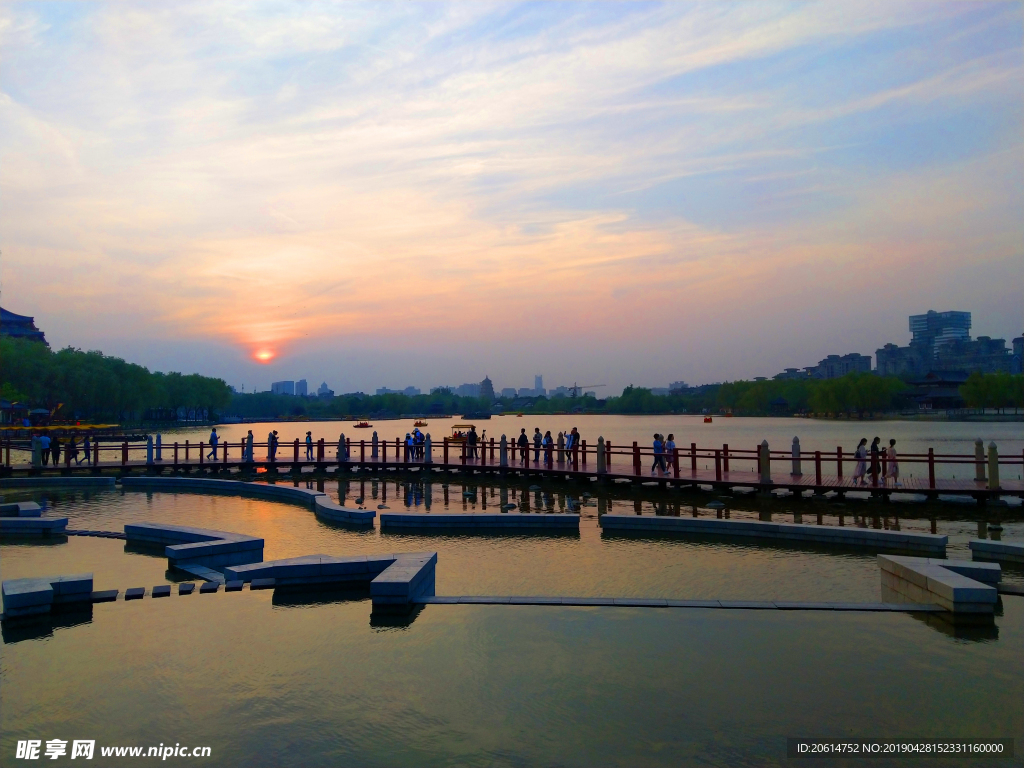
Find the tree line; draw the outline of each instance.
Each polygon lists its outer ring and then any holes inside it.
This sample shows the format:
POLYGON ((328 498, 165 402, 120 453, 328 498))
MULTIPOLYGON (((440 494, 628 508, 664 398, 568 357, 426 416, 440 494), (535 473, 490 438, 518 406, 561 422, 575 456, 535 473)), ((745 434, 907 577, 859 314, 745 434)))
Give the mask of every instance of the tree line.
POLYGON ((84 351, 69 347, 56 352, 39 342, 0 336, 0 394, 5 400, 54 411, 54 419, 108 419, 118 421, 142 421, 145 417, 175 419, 182 413, 186 419, 199 420, 221 410, 230 403, 231 390, 223 380, 194 374, 151 372, 146 368, 96 351, 84 351))

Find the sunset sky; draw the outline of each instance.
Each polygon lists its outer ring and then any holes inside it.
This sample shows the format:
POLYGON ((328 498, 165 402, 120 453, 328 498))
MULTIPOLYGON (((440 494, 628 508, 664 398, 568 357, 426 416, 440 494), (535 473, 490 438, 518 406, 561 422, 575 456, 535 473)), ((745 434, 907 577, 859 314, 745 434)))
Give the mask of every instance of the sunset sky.
POLYGON ((752 377, 909 339, 906 316, 931 309, 972 311, 975 334, 1011 338, 1024 332, 1024 7, 1021 3, 837 2, 817 4, 711 3, 26 3, 0 5, 0 244, 3 307, 35 317, 53 346, 101 350, 151 367, 215 375, 247 390, 281 379, 326 380, 337 392, 494 379, 496 387, 573 383, 662 386, 752 377))

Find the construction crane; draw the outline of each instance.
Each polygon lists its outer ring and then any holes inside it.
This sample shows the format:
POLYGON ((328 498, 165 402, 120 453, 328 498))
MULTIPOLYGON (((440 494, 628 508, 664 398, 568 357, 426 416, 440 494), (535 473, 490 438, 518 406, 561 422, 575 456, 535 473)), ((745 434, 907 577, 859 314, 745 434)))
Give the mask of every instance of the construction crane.
POLYGON ((580 395, 580 391, 589 388, 594 388, 605 387, 606 385, 602 384, 580 385, 574 383, 569 389, 571 398, 575 398, 580 395))

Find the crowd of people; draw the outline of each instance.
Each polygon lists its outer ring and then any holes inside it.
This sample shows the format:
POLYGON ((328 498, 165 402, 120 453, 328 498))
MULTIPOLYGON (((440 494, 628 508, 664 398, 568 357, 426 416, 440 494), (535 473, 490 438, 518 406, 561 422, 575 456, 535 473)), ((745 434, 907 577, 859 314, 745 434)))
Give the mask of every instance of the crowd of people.
POLYGON ((884 488, 891 480, 893 487, 900 487, 899 476, 899 465, 895 439, 890 439, 888 447, 880 446, 881 439, 876 436, 868 449, 866 437, 861 439, 854 453, 854 457, 857 462, 852 480, 854 484, 864 486, 869 484, 865 476, 870 475, 874 485, 874 478, 878 478, 884 488))
POLYGON ((52 466, 58 467, 60 462, 63 448, 65 463, 73 462, 79 466, 84 460, 86 464, 92 464, 93 456, 92 452, 94 444, 90 434, 86 432, 80 444, 78 433, 73 433, 66 445, 61 443, 59 436, 51 436, 46 433, 37 433, 32 436, 31 441, 32 462, 37 465, 46 466, 52 462, 52 466))

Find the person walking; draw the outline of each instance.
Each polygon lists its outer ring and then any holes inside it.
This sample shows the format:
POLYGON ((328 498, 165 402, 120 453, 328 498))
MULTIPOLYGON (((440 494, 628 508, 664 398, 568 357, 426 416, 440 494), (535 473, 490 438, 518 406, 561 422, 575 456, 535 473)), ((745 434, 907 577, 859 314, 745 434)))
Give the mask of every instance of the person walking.
POLYGON ((543 441, 543 437, 539 428, 535 427, 535 431, 533 436, 534 452, 534 463, 539 462, 541 446, 543 441))
POLYGON ((553 446, 554 442, 550 431, 546 431, 542 440, 542 445, 544 449, 545 463, 550 467, 552 463, 553 446))
POLYGON ((58 468, 59 462, 61 450, 61 444, 58 436, 54 436, 51 442, 51 451, 53 466, 58 468))
POLYGON ((519 447, 520 455, 520 461, 523 466, 526 466, 528 462, 529 444, 529 440, 526 434, 525 428, 522 428, 517 442, 519 447))
MULTIPOLYGON (((91 466, 92 462, 92 444, 90 435, 87 431, 83 441, 83 450, 85 463, 91 466)), ((81 463, 80 459, 77 463, 81 463)))
POLYGON ((471 426, 467 435, 468 457, 475 460, 477 457, 477 453, 478 435, 476 431, 475 426, 471 426))
POLYGON ((867 438, 862 438, 858 444, 857 448, 854 453, 854 457, 857 462, 852 479, 853 485, 864 485, 866 484, 864 479, 867 467, 866 461, 867 455, 867 438))
POLYGON ((881 470, 880 459, 880 438, 876 436, 873 440, 870 447, 870 472, 872 476, 872 485, 877 486, 878 482, 878 477, 881 470))
POLYGON ((893 488, 900 487, 899 478, 899 468, 897 452, 895 447, 896 439, 890 439, 887 454, 887 477, 892 480, 893 488))
POLYGON ((671 467, 675 468, 675 456, 676 444, 674 440, 674 434, 670 433, 664 445, 664 450, 666 461, 671 467))
POLYGON ((211 451, 207 454, 206 458, 211 458, 216 462, 217 456, 217 451, 219 439, 215 428, 213 428, 210 435, 209 440, 211 451))
POLYGON ((667 474, 664 457, 664 446, 660 434, 656 433, 653 436, 653 462, 651 470, 651 475, 655 475, 655 470, 659 470, 663 474, 667 474))
POLYGON ((41 458, 43 466, 47 466, 50 455, 51 438, 45 433, 40 436, 39 441, 41 452, 41 458))
POLYGON ((268 460, 272 463, 276 461, 277 441, 278 431, 274 430, 268 434, 268 460))
POLYGON ((76 435, 73 433, 66 449, 66 454, 69 467, 72 460, 75 461, 76 465, 79 463, 78 459, 79 449, 77 444, 76 435))
POLYGON ((254 439, 252 431, 253 430, 249 429, 245 441, 245 452, 244 461, 248 463, 253 463, 254 459, 254 449, 253 447, 254 439))
POLYGON ((313 440, 311 436, 311 431, 307 431, 305 436, 306 456, 306 461, 313 461, 313 440))

